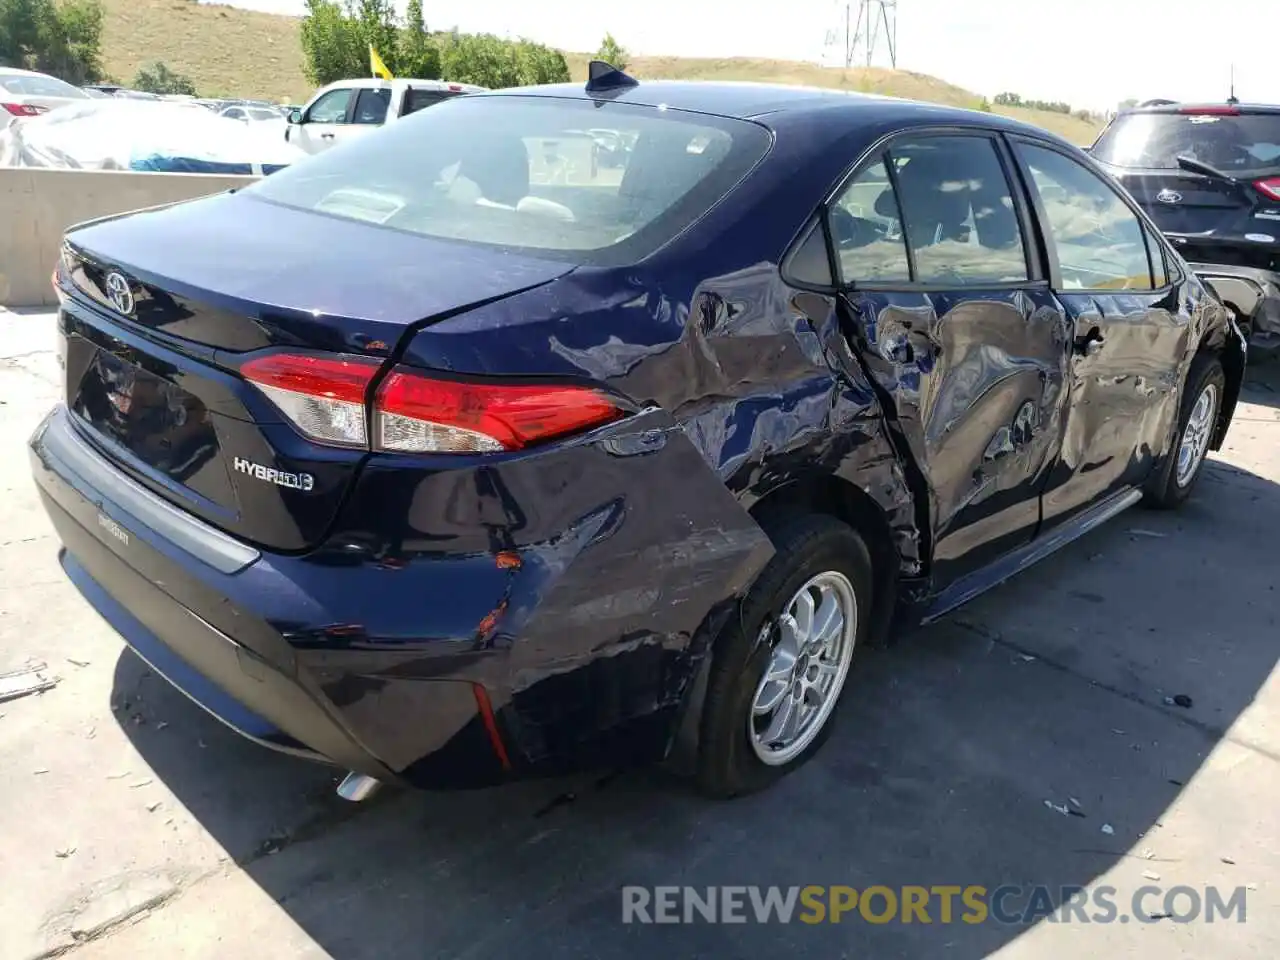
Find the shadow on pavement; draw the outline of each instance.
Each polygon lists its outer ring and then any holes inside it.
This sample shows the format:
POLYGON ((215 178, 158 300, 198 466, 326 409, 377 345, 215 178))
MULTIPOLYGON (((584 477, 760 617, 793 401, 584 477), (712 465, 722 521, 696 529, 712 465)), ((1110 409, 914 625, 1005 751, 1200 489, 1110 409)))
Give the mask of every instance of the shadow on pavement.
MULTIPOLYGON (((622 885, 970 885, 1088 885, 1139 846, 1266 681, 1277 662, 1269 547, 1255 530, 1280 528, 1280 487, 1246 471, 1214 463, 1192 502, 1178 514, 1132 511, 940 624, 885 650, 864 653, 844 698, 834 735, 816 759, 767 793, 728 803, 708 803, 658 770, 528 784, 477 793, 388 794, 358 807, 333 798, 334 773, 260 750, 209 719, 127 653, 117 665, 116 696, 125 701, 142 689, 147 711, 170 721, 163 736, 149 723, 126 726, 139 751, 200 822, 309 936, 335 960, 436 956, 761 957, 769 955, 982 958, 1027 930, 1020 925, 950 923, 871 925, 853 915, 840 924, 622 926, 622 885), (1165 706, 1164 697, 1179 693, 1192 697, 1192 708, 1165 706), (1075 806, 1083 816, 1063 816, 1044 802, 1075 806)), ((1232 739, 1248 741, 1248 723, 1239 724, 1232 739)))
POLYGON ((1255 361, 1251 355, 1246 369, 1240 401, 1247 402, 1280 409, 1280 358, 1272 356, 1255 361))

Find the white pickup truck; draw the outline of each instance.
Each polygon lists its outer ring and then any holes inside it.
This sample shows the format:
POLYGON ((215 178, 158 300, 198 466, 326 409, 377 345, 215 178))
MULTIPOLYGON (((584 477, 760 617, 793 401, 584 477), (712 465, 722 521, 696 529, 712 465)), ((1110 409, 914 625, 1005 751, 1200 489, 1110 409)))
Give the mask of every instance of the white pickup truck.
POLYGON ((290 115, 284 139, 308 154, 319 153, 338 143, 358 136, 448 98, 486 89, 478 86, 435 80, 401 79, 353 79, 336 82, 320 89, 305 106, 290 115))

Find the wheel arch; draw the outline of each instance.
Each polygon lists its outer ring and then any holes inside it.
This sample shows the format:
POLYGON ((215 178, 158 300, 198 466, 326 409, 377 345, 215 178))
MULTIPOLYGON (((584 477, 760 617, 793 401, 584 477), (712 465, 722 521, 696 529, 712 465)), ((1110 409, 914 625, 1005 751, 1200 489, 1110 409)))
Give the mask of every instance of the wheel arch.
POLYGON ((1219 411, 1216 425, 1210 443, 1210 450, 1220 450, 1233 417, 1243 382, 1247 349, 1241 338, 1229 327, 1224 337, 1218 329, 1209 329, 1202 337, 1195 355, 1204 354, 1217 355, 1222 366, 1225 380, 1224 395, 1219 411))
MULTIPOLYGON (((771 488, 751 503, 748 513, 766 533, 784 518, 798 512, 829 516, 849 525, 862 536, 871 558, 873 581, 872 622, 869 629, 869 646, 887 643, 897 607, 901 561, 889 515, 873 497, 854 483, 833 473, 811 475, 787 480, 771 488)), ((723 604, 710 614, 700 630, 702 641, 698 646, 707 648, 709 655, 703 657, 683 699, 679 721, 674 729, 667 760, 669 767, 678 773, 689 775, 699 748, 701 719, 716 635, 737 608, 737 600, 723 604)))
POLYGON ((893 529, 886 511, 872 496, 854 483, 836 474, 817 474, 789 481, 771 490, 752 504, 749 513, 765 531, 780 517, 799 512, 827 515, 846 523, 861 535, 870 554, 873 574, 873 606, 870 638, 874 645, 887 640, 897 599, 897 590, 900 573, 900 554, 895 542, 893 529))

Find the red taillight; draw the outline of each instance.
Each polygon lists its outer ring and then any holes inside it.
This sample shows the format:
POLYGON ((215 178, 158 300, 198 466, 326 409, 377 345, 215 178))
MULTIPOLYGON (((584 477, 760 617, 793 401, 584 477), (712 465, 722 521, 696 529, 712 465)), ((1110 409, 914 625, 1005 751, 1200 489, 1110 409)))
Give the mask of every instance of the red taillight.
POLYGON ((452 92, 461 92, 464 88, 459 84, 449 84, 448 89, 452 92))
POLYGON ((0 103, 0 107, 13 116, 20 117, 30 117, 39 115, 43 111, 38 107, 33 105, 3 102, 5 103, 0 103))
POLYGON ((363 358, 343 356, 323 357, 304 355, 277 354, 251 360, 241 368, 242 375, 260 389, 302 433, 314 440, 335 445, 368 448, 365 408, 366 392, 379 367, 379 362, 363 358))
POLYGON ((482 453, 514 450, 586 430, 620 418, 623 412, 600 392, 586 387, 556 385, 498 384, 437 380, 405 368, 396 368, 379 387, 375 401, 374 447, 388 451, 447 453, 482 453))
POLYGON ((1230 116, 1238 116, 1240 113, 1238 107, 1229 105, 1208 105, 1204 106, 1194 106, 1182 107, 1179 112, 1185 115, 1230 116))
POLYGON ((1259 180, 1254 182, 1254 187, 1261 193, 1268 198, 1274 201, 1280 201, 1280 177, 1276 177, 1259 180))
POLYGON ((423 453, 480 453, 512 451, 590 429, 623 417, 623 411, 597 390, 580 386, 478 383, 436 379, 412 368, 396 367, 381 384, 372 403, 373 437, 369 438, 364 399, 381 363, 363 357, 278 354, 251 360, 240 369, 243 376, 265 394, 305 436, 322 443, 392 452, 423 453))

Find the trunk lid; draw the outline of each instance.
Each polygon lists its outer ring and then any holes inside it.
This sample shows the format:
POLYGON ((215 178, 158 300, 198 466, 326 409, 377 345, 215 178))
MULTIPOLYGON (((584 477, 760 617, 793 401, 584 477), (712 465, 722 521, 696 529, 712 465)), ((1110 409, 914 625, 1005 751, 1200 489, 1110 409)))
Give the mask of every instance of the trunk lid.
MULTIPOLYGON (((1187 171, 1155 170, 1116 170, 1112 173, 1148 213, 1162 232, 1173 234, 1200 234, 1207 233, 1241 237, 1250 231, 1249 225, 1257 209, 1263 205, 1264 197, 1249 184, 1231 182, 1187 171)), ((1271 206, 1280 208, 1280 203, 1271 202, 1271 206)))
POLYGON ((549 282, 573 269, 568 263, 497 253, 278 206, 249 197, 228 194, 80 226, 69 232, 61 270, 76 292, 61 310, 67 403, 83 433, 131 477, 212 524, 258 545, 285 551, 305 550, 322 540, 367 452, 317 444, 302 436, 261 392, 238 374, 244 360, 278 348, 390 358, 408 328, 549 282))

